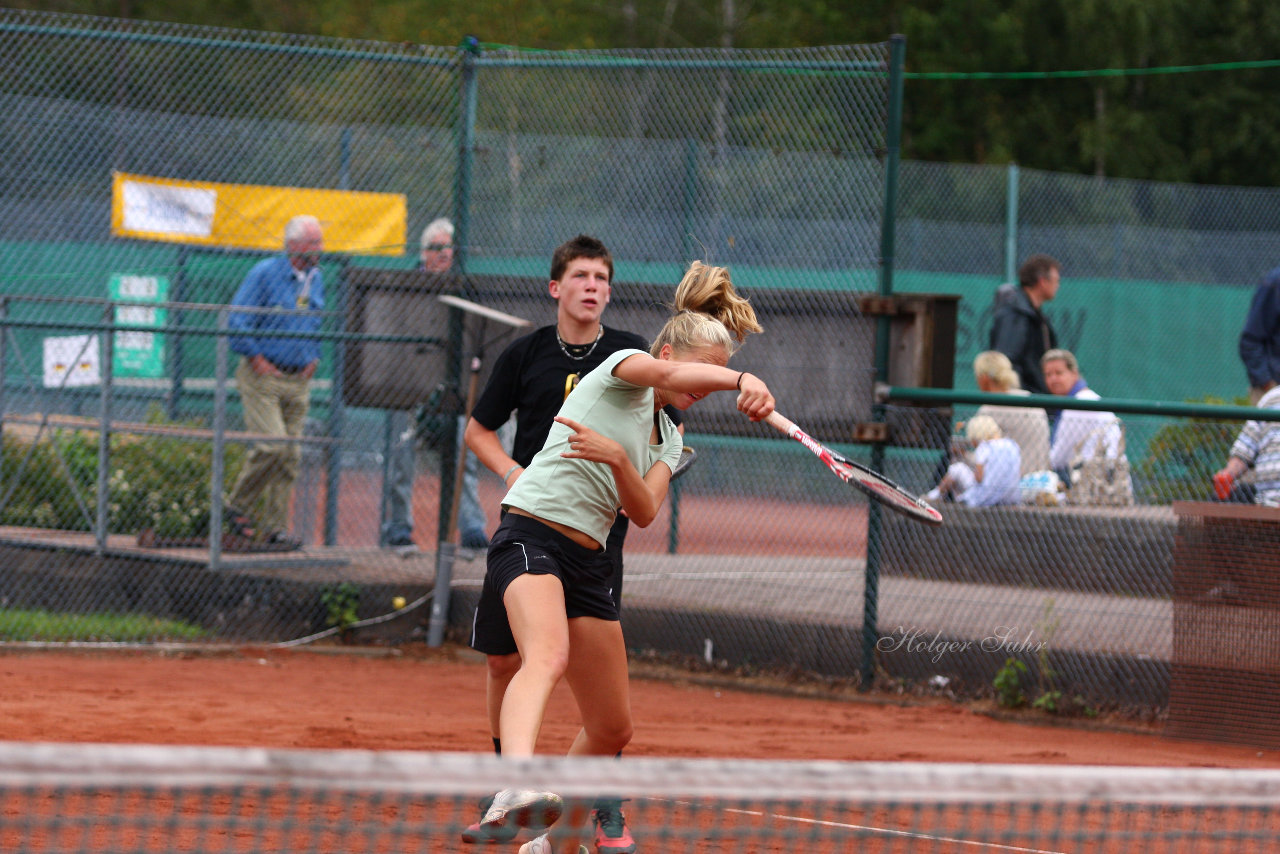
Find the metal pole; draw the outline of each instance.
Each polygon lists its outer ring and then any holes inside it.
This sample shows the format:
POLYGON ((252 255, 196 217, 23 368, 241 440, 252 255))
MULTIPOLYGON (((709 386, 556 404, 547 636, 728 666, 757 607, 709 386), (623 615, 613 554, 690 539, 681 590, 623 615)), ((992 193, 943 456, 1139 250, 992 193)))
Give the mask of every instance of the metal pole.
POLYGON ((339 188, 345 190, 350 189, 351 156, 352 133, 350 128, 343 128, 340 135, 339 188))
MULTIPOLYGON (((457 419, 457 412, 447 419, 441 446, 440 505, 437 533, 437 569, 428 628, 428 646, 438 647, 442 644, 447 627, 450 586, 457 545, 454 541, 453 530, 455 519, 452 512, 460 495, 466 448, 459 448, 457 419)), ((465 319, 462 311, 452 307, 449 312, 450 357, 446 364, 446 383, 448 388, 458 390, 461 380, 461 364, 464 345, 465 319)), ((476 383, 479 368, 475 363, 481 356, 478 349, 472 363, 472 383, 476 383)), ((482 339, 477 339, 477 348, 483 344, 482 339)), ((470 404, 465 403, 467 415, 470 404)))
MULTIPOLYGON (((181 327, 185 319, 183 310, 175 306, 166 313, 166 338, 170 386, 167 415, 171 421, 179 420, 181 413, 181 401, 184 379, 184 339, 181 333, 177 333, 172 330, 181 327)), ((191 251, 185 246, 181 246, 177 253, 173 290, 168 299, 173 303, 183 303, 187 296, 186 291, 187 265, 191 251)))
MULTIPOLYGON (((382 484, 379 519, 379 546, 388 546, 386 531, 387 525, 390 515, 390 480, 392 465, 392 456, 395 452, 396 428, 398 419, 394 410, 388 410, 385 414, 384 421, 383 454, 381 469, 381 480, 382 484)), ((412 414, 409 421, 412 425, 412 414)))
POLYGON ((680 498, 681 484, 678 482, 670 485, 668 501, 670 505, 670 516, 667 549, 669 554, 678 554, 679 532, 680 498))
POLYGON ((470 232, 470 202, 474 161, 478 90, 477 61, 481 52, 478 41, 469 35, 462 41, 461 84, 461 108, 458 131, 458 171, 455 189, 455 241, 454 268, 459 273, 465 273, 469 259, 470 232))
MULTIPOLYGON (((324 544, 331 547, 337 544, 342 449, 341 440, 345 428, 344 383, 346 340, 335 340, 332 349, 329 412, 326 434, 331 440, 326 447, 326 485, 324 527, 324 544)), ((349 256, 343 255, 340 260, 334 286, 327 294, 338 317, 346 317, 346 293, 347 269, 350 262, 349 256)))
POLYGON ((1019 182, 1019 166, 1015 163, 1010 163, 1007 170, 1006 218, 1005 225, 1005 257, 1004 282, 1016 282, 1019 182))
MULTIPOLYGON (((457 418, 452 416, 443 432, 441 453, 440 504, 437 531, 437 569, 428 628, 428 645, 434 647, 442 645, 448 622, 449 588, 457 545, 453 542, 452 529, 454 523, 453 512, 462 484, 462 474, 466 448, 458 449, 457 418)), ((464 275, 469 258, 470 202, 474 158, 478 92, 477 63, 481 50, 477 39, 467 35, 461 45, 461 106, 458 131, 458 170, 455 191, 455 238, 454 271, 464 275)), ((450 347, 446 370, 446 387, 456 391, 460 387, 464 331, 464 321, 461 310, 450 309, 448 322, 450 347)))
POLYGON ((684 175, 682 201, 682 228, 681 243, 683 252, 680 261, 685 263, 701 254, 695 251, 694 243, 695 225, 695 208, 697 200, 697 179, 698 143, 696 139, 688 138, 685 144, 684 175))
MULTIPOLYGON (((885 195, 881 239, 880 294, 887 297, 892 294, 896 224, 897 194, 903 95, 903 74, 906 38, 900 34, 890 38, 889 98, 886 134, 885 195)), ((862 631, 860 689, 866 691, 872 687, 875 671, 875 654, 878 637, 878 600, 883 531, 880 504, 869 501, 867 553, 864 586, 864 607, 862 631)), ((891 320, 886 314, 877 319, 875 366, 877 382, 887 382, 890 347, 891 320)), ((884 446, 878 442, 871 447, 871 466, 878 471, 884 471, 884 446)), ((884 407, 877 403, 873 408, 873 420, 880 421, 885 417, 884 407)))
MULTIPOLYGON (((7 296, 0 294, 0 416, 7 411, 6 389, 7 383, 7 350, 8 328, 8 310, 9 300, 7 296)), ((3 419, 0 417, 0 452, 3 448, 3 419)))
POLYGON ((217 335, 215 343, 215 380, 213 410, 213 429, 210 486, 210 518, 209 539, 210 571, 220 570, 222 549, 223 507, 222 494, 225 471, 225 442, 229 345, 227 334, 229 327, 227 309, 221 309, 217 316, 217 335))
POLYGON ((105 308, 104 324, 107 328, 102 337, 100 347, 100 429, 97 474, 97 499, 95 533, 98 554, 102 554, 106 548, 109 523, 109 501, 110 443, 112 412, 112 366, 114 350, 114 303, 108 302, 105 308))

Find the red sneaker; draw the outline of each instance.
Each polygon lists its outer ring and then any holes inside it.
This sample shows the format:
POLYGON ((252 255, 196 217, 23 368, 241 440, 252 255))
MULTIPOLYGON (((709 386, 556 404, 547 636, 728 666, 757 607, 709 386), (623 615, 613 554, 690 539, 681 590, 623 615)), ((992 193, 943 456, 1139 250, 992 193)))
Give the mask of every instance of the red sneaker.
POLYGON ((627 827, 621 808, 621 801, 601 801, 592 812, 592 818, 595 831, 595 844, 597 854, 635 854, 636 844, 627 827))

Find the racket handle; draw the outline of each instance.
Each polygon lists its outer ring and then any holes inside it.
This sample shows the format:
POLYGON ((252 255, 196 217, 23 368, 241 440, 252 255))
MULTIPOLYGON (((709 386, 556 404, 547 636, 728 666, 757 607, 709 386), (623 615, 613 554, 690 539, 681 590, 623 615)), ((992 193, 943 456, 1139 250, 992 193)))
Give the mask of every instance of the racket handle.
POLYGON ((795 423, 783 416, 776 409, 763 420, 767 423, 774 427, 788 437, 793 437, 799 429, 795 423))

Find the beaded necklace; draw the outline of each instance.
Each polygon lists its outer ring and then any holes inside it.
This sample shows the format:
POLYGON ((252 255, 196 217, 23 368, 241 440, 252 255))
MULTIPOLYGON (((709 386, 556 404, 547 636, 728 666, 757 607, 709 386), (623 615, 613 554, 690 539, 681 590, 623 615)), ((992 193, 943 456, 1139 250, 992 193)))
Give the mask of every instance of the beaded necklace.
POLYGON ((570 352, 570 347, 580 348, 588 345, 567 345, 560 335, 558 326, 557 324, 556 331, 557 341, 561 350, 567 358, 577 361, 581 361, 590 356, 598 344, 603 334, 603 325, 599 323, 597 336, 586 351, 580 355, 575 355, 570 352))

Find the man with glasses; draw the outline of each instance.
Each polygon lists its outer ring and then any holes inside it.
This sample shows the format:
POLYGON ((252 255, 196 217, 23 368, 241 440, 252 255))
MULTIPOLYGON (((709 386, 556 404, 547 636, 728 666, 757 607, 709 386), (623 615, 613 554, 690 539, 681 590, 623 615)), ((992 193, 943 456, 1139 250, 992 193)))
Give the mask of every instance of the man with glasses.
MULTIPOLYGON (((413 489, 417 467, 417 436, 413 417, 409 411, 397 410, 390 414, 392 439, 389 462, 388 518, 383 527, 384 543, 404 557, 417 553, 418 548, 413 539, 413 489)), ((478 499, 478 469, 475 455, 465 451, 461 438, 466 419, 460 416, 458 422, 458 451, 467 453, 457 524, 461 535, 461 545, 464 550, 478 550, 488 546, 487 519, 478 499)), ((454 258, 454 226, 448 218, 438 218, 429 223, 422 232, 418 270, 433 275, 447 273, 452 269, 454 258)))

